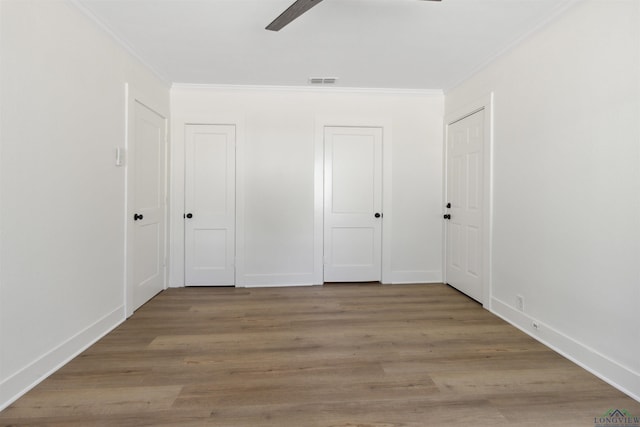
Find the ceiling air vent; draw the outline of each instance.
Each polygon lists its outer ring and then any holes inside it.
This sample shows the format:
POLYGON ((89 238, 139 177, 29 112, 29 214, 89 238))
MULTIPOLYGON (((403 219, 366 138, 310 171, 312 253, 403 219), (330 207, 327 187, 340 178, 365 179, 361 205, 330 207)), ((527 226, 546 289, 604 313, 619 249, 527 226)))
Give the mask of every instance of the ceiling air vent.
POLYGON ((333 77, 311 77, 313 78, 309 78, 309 83, 313 85, 329 85, 336 84, 338 80, 337 78, 333 77))

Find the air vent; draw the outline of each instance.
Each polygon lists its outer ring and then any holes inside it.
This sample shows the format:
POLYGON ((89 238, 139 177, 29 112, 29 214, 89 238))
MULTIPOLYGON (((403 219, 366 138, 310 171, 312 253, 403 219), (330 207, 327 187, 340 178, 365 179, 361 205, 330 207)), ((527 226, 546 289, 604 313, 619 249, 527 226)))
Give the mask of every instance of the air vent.
POLYGON ((333 77, 311 77, 313 78, 309 78, 309 83, 313 85, 329 85, 336 84, 338 80, 337 78, 333 77))

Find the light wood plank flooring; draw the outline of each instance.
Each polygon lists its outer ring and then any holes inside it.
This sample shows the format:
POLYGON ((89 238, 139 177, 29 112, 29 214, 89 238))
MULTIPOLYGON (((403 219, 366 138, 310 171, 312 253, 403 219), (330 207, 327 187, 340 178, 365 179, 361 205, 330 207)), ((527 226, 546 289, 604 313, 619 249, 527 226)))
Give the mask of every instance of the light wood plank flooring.
POLYGON ((23 426, 276 426, 389 427, 414 426, 594 426, 594 418, 615 407, 640 416, 640 404, 540 344, 482 308, 476 303, 446 285, 327 285, 323 287, 255 289, 209 288, 169 289, 138 310, 134 316, 1 413, 0 425, 23 426))

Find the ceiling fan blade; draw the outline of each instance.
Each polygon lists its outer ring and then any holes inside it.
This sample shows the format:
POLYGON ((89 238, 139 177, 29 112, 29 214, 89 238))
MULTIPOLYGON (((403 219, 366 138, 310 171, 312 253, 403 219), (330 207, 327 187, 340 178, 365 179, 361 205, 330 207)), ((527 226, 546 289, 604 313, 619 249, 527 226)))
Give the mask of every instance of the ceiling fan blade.
POLYGON ((322 1, 323 0, 297 0, 272 22, 266 27, 267 30, 278 31, 287 25, 310 9, 322 1))

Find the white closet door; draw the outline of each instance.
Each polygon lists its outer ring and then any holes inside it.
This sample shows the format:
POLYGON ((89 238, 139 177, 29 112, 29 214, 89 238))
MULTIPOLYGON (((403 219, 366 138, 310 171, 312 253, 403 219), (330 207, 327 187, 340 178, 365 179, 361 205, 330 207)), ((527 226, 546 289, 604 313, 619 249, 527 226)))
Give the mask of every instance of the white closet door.
POLYGON ((165 185, 166 127, 165 119, 144 105, 136 101, 133 108, 132 135, 130 150, 128 187, 132 195, 132 204, 128 214, 131 222, 132 241, 128 257, 128 284, 133 301, 132 309, 135 310, 165 288, 165 216, 166 206, 165 185))
POLYGON ((382 129, 373 127, 326 127, 324 131, 325 153, 324 186, 325 208, 324 221, 324 282, 335 282, 381 281, 382 218, 382 129))
POLYGON ((185 286, 226 286, 235 284, 235 145, 236 131, 234 125, 187 125, 185 131, 185 235, 185 286))
POLYGON ((483 241, 483 181, 484 111, 482 110, 450 125, 449 124, 447 146, 447 195, 450 206, 447 213, 450 217, 447 221, 446 279, 449 284, 480 302, 483 300, 483 241))

